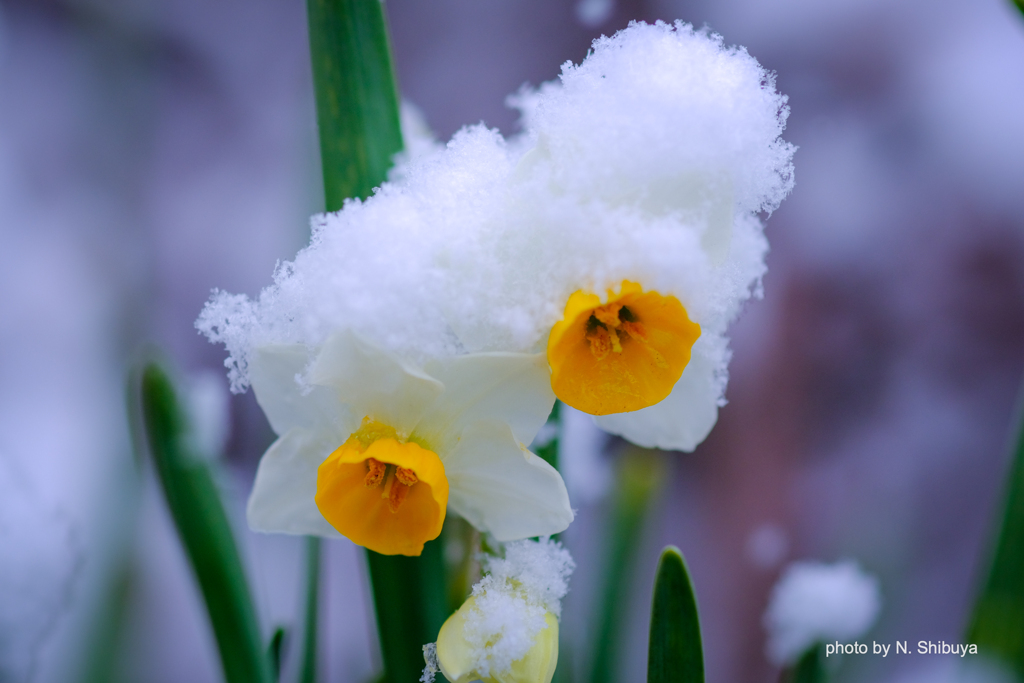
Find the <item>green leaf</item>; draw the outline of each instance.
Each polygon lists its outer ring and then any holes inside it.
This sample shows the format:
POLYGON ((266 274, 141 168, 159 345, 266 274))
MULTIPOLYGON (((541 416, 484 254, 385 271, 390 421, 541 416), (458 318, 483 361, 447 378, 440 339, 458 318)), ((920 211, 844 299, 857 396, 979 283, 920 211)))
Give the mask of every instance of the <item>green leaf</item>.
POLYGON ((299 683, 315 683, 317 675, 317 651, 319 608, 319 592, 321 557, 321 539, 317 537, 306 537, 306 559, 307 563, 304 638, 299 683))
POLYGON ((657 570, 653 599, 648 658, 648 683, 704 683, 704 672, 700 627, 697 605, 692 586, 682 555, 676 546, 668 546, 662 553, 657 570))
POLYGON ((1014 0, 1014 3, 1019 10, 1023 13, 1024 13, 1024 0, 1014 0))
POLYGON ((1021 401, 1016 424, 1016 441, 1005 494, 1003 513, 995 539, 995 546, 989 572, 975 604, 965 642, 977 644, 979 653, 998 659, 1015 671, 1019 677, 1024 678, 1024 484, 1024 401, 1021 401))
POLYGON ((403 148, 400 125, 397 90, 392 69, 388 36, 382 2, 378 0, 308 0, 310 45, 317 106, 326 211, 335 211, 341 208, 345 199, 352 197, 365 198, 385 180, 393 155, 403 148))
POLYGON ((270 663, 271 671, 275 681, 280 680, 281 669, 284 644, 286 636, 286 630, 282 627, 278 627, 272 635, 267 648, 267 656, 270 663))
POLYGON ((272 674, 265 652, 245 576, 231 529, 207 463, 190 451, 186 422, 178 405, 171 382, 158 366, 150 363, 142 373, 142 401, 144 421, 149 447, 170 511, 202 592, 218 646, 226 680, 230 683, 272 683, 272 674))
POLYGON ((609 542, 606 551, 605 583, 598 621, 598 631, 594 643, 590 674, 592 683, 607 683, 618 680, 618 662, 621 626, 628 610, 628 601, 634 570, 634 559, 642 536, 643 525, 652 500, 664 479, 666 470, 664 456, 661 452, 632 448, 622 456, 616 479, 617 487, 611 516, 609 542))
POLYGON ((423 553, 417 557, 383 555, 367 550, 367 557, 385 669, 384 676, 385 683, 406 683, 419 680, 424 664, 422 645, 437 640, 437 635, 447 616, 444 566, 442 540, 436 539, 425 544, 423 553))
POLYGON ((786 683, 825 683, 827 679, 827 671, 824 665, 824 646, 820 642, 803 654, 796 664, 782 677, 786 683))

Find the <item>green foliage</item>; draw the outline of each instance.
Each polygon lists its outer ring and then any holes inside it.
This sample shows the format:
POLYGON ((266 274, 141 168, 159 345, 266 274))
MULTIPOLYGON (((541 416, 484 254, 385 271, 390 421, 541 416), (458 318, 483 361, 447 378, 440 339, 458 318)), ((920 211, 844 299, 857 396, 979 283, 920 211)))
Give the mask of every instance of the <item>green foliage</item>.
POLYGON ((286 637, 286 630, 282 627, 278 627, 273 633, 267 648, 267 656, 270 663, 271 671, 275 681, 280 679, 284 644, 286 637))
POLYGON ((1005 501, 989 572, 975 605, 965 642, 977 644, 980 653, 997 659, 1015 671, 1018 677, 1024 678, 1024 489, 1024 408, 1017 417, 1015 447, 1005 497, 1005 501))
POLYGON ((219 649, 226 680, 230 683, 271 683, 273 677, 261 638, 246 579, 232 532, 207 462, 190 450, 188 428, 169 379, 157 365, 149 364, 142 373, 142 404, 144 421, 150 452, 172 516, 202 592, 219 649))
POLYGON ((795 666, 788 671, 784 677, 785 683, 825 683, 827 679, 827 671, 824 665, 824 649, 820 642, 803 654, 795 666))
POLYGON ((319 591, 321 556, 321 539, 314 537, 306 537, 306 560, 307 564, 305 618, 302 656, 299 683, 315 683, 317 674, 317 653, 319 606, 319 591))
POLYGON ((619 646, 622 634, 620 627, 625 616, 634 570, 633 558, 635 558, 650 504, 664 479, 666 470, 663 453, 631 448, 622 457, 616 479, 617 486, 610 520, 606 561, 605 582, 599 615, 597 636, 592 644, 593 657, 590 670, 591 683, 609 683, 617 680, 619 646))
POLYGON ((347 197, 365 198, 385 180, 393 155, 403 148, 400 124, 397 91, 393 74, 383 4, 380 0, 308 0, 309 30, 320 139, 326 210, 337 211, 347 197))
POLYGON ((419 557, 393 556, 382 555, 368 550, 367 557, 385 669, 384 683, 405 683, 418 680, 424 665, 422 646, 437 639, 437 635, 447 616, 443 546, 440 538, 425 544, 423 552, 419 557))
POLYGON ((691 582, 682 556, 677 547, 669 546, 662 552, 657 571, 653 599, 648 658, 648 683, 704 683, 704 673, 700 626, 697 606, 691 582))

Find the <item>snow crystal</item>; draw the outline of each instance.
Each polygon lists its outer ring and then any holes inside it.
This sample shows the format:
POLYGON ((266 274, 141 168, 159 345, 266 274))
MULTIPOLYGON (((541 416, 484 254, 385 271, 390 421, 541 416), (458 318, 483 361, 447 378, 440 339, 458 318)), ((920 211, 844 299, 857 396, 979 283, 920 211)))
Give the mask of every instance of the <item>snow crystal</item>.
POLYGON ((881 596, 878 580, 862 571, 854 561, 844 561, 832 565, 816 562, 795 562, 787 568, 773 590, 763 622, 769 633, 768 652, 771 659, 778 664, 792 663, 817 642, 835 640, 846 642, 861 636, 873 625, 881 609, 881 596))

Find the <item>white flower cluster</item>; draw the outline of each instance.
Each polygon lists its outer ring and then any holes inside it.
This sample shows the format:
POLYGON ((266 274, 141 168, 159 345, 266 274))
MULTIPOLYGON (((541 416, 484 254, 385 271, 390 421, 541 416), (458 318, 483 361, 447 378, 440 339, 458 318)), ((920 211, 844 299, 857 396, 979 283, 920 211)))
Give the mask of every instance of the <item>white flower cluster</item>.
POLYGON ((819 642, 837 640, 844 643, 861 636, 873 625, 881 609, 881 594, 878 579, 866 573, 853 561, 844 561, 832 565, 816 562, 795 562, 787 568, 773 590, 764 621, 769 637, 767 650, 770 658, 778 665, 792 664, 808 649, 819 642))
POLYGON ((571 294, 581 289, 600 294, 629 281, 679 300, 700 331, 688 366, 669 398, 642 410, 599 418, 599 425, 643 445, 692 450, 713 426, 724 391, 729 354, 725 333, 743 301, 759 289, 767 246, 758 212, 771 212, 792 188, 792 146, 779 139, 788 113, 786 98, 775 91, 774 78, 741 48, 727 48, 720 37, 685 24, 634 24, 610 38, 600 38, 582 65, 564 64, 560 81, 518 93, 510 102, 522 111, 523 133, 510 140, 480 125, 462 129, 445 148, 423 145, 400 158, 391 180, 364 202, 351 201, 338 213, 314 217, 312 244, 276 270, 275 282, 256 299, 216 292, 196 324, 211 340, 226 344, 232 389, 242 391, 250 382, 249 363, 256 349, 271 344, 302 344, 315 349, 340 329, 348 330, 389 351, 420 363, 435 357, 493 351, 536 353, 542 351, 571 294))

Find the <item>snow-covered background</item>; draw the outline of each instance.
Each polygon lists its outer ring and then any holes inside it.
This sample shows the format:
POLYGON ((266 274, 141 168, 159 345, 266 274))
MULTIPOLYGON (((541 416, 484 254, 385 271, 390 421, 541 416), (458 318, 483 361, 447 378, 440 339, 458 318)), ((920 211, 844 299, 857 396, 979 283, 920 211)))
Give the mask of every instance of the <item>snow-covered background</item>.
MULTIPOLYGON (((628 642, 620 680, 643 680, 651 581, 659 548, 673 542, 687 555, 702 607, 709 683, 772 681, 761 618, 779 571, 789 560, 854 558, 881 580, 882 610, 874 640, 959 640, 1005 468, 1007 436, 1024 365, 1024 17, 1007 0, 430 0, 387 0, 400 88, 441 138, 479 120, 513 133, 516 115, 503 101, 523 83, 551 80, 564 60, 580 61, 591 39, 640 18, 705 23, 773 69, 792 109, 786 139, 798 144, 796 190, 767 223, 772 247, 763 301, 752 303, 734 328, 729 404, 707 442, 691 455, 674 457, 641 542, 633 606, 621 630, 628 642)), ((222 381, 223 351, 200 338, 191 325, 213 287, 253 295, 269 282, 275 261, 291 258, 308 237, 307 218, 322 202, 303 2, 292 0, 127 2, 123 0, 0 0, 0 451, 0 681, 74 681, 112 657, 118 681, 219 681, 216 650, 188 567, 148 467, 134 462, 124 407, 126 371, 145 343, 157 344, 184 377, 209 386, 208 370, 222 381)), ((302 586, 300 542, 248 533, 240 514, 256 462, 272 435, 250 394, 231 398, 225 474, 264 625, 294 622, 302 586)), ((331 542, 325 567, 324 680, 361 683, 371 678, 377 658, 359 551, 347 542, 331 542)), ((581 516, 566 537, 580 566, 567 599, 563 632, 571 643, 586 640, 587 594, 598 578, 585 559, 605 541, 604 461, 576 464, 581 516)), ((908 661, 863 656, 844 663, 843 681, 893 681, 916 676, 908 661)))

